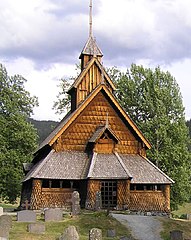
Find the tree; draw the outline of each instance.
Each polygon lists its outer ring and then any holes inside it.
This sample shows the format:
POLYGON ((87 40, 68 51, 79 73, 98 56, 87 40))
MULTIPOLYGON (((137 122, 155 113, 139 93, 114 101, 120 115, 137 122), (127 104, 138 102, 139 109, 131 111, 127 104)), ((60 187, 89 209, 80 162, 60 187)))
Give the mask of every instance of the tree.
MULTIPOLYGON (((191 139, 191 119, 187 121, 186 124, 189 130, 189 135, 191 139)), ((191 151, 191 142, 190 140, 189 147, 189 151, 191 151)))
POLYGON ((172 208, 177 208, 178 204, 181 204, 189 199, 189 194, 191 193, 190 170, 190 157, 188 149, 189 139, 188 130, 185 119, 181 93, 176 81, 169 72, 162 72, 159 66, 155 69, 145 68, 132 64, 130 69, 123 73, 116 68, 109 69, 109 74, 117 86, 117 90, 116 95, 120 103, 128 113, 151 143, 152 149, 147 154, 148 158, 153 162, 175 181, 171 189, 171 202, 172 208))
POLYGON ((58 86, 61 90, 59 92, 57 96, 57 100, 54 102, 53 106, 53 110, 55 110, 56 114, 58 114, 60 115, 67 112, 71 109, 71 98, 69 94, 67 93, 71 86, 74 81, 80 73, 81 67, 80 62, 76 64, 75 72, 75 76, 74 76, 67 78, 61 78, 58 86))
POLYGON ((0 130, 1 128, 0 135, 0 180, 0 188, 1 196, 8 199, 10 202, 14 202, 16 198, 20 193, 21 181, 23 176, 22 173, 22 163, 30 161, 31 157, 31 153, 36 149, 37 136, 36 132, 32 125, 27 121, 28 117, 32 114, 32 110, 35 105, 36 107, 38 103, 36 97, 31 97, 29 93, 25 90, 24 85, 26 81, 21 75, 17 75, 10 77, 7 72, 5 67, 0 64, 0 130))
POLYGON ((68 79, 63 78, 59 80, 61 81, 60 82, 59 85, 58 85, 61 90, 58 94, 57 97, 57 101, 54 102, 53 108, 56 112, 56 114, 61 114, 65 112, 66 110, 69 111, 71 103, 70 104, 71 99, 69 94, 67 94, 67 92, 69 89, 71 85, 70 81, 72 80, 73 82, 74 78, 72 77, 68 79))

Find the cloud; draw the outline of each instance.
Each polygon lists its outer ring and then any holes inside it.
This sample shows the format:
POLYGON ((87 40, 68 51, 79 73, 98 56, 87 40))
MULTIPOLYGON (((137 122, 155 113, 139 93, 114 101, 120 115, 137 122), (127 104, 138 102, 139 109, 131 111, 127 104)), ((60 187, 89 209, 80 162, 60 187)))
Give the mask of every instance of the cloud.
POLYGON ((190 1, 168 0, 159 1, 143 0, 138 0, 130 1, 122 0, 114 1, 110 4, 110 0, 104 0, 100 9, 99 14, 95 20, 96 24, 96 31, 98 34, 98 39, 101 40, 103 52, 106 52, 109 58, 119 60, 119 64, 122 64, 126 61, 134 60, 138 58, 145 58, 160 64, 164 63, 168 64, 187 57, 191 57, 191 19, 189 11, 190 5, 190 1), (110 6, 108 11, 107 12, 108 6, 110 6))
MULTIPOLYGON (((0 43, 0 61, 6 65, 11 73, 18 73, 24 76, 28 81, 28 87, 33 95, 39 96, 41 106, 38 114, 45 114, 47 119, 48 110, 44 111, 48 104, 50 109, 53 103, 56 99, 58 88, 54 87, 60 77, 75 75, 75 65, 79 60, 78 58, 88 37, 89 25, 89 0, 35 0, 31 1, 21 0, 0 0, 0 30, 1 34, 0 43), (40 91, 43 87, 44 85, 46 91, 40 91)), ((104 66, 117 66, 123 69, 129 67, 132 62, 137 63, 142 63, 149 66, 161 65, 166 69, 172 70, 175 74, 183 92, 184 101, 188 112, 189 99, 186 89, 190 89, 188 64, 191 58, 191 25, 190 0, 106 0, 93 0, 93 32, 97 42, 104 55, 104 66), (173 69, 180 69, 179 74, 173 69)))
MULTIPOLYGON (((186 57, 191 57, 191 16, 189 12, 190 1, 174 0, 157 0, 153 1, 149 0, 120 0, 116 1, 106 0, 98 0, 95 5, 93 23, 94 33, 106 57, 111 60, 111 64, 119 64, 133 62, 138 58, 150 59, 158 63, 170 63, 186 57)), ((58 0, 54 1, 46 0, 38 0, 30 1, 18 0, 17 2, 9 0, 2 0, 0 4, 0 21, 3 23, 0 27, 1 36, 0 43, 0 56, 12 58, 23 57, 30 59, 35 62, 38 67, 49 64, 61 62, 73 63, 79 55, 88 36, 88 25, 89 1, 87 0, 82 4, 82 0, 68 1, 58 0)))
MULTIPOLYGON (((77 16, 74 8, 72 8, 72 3, 68 1, 57 1, 53 3, 44 0, 34 1, 31 4, 26 1, 18 1, 16 2, 8 0, 0 2, 1 15, 0 13, 0 20, 3 24, 0 25, 1 38, 0 41, 0 55, 3 57, 13 58, 24 57, 32 60, 39 65, 63 61, 68 62, 74 61, 74 58, 82 45, 82 41, 77 41, 78 39, 82 39, 85 34, 85 28, 81 26, 87 25, 85 10, 76 8, 79 11, 77 16), (64 15, 56 15, 57 11, 62 11, 63 9, 64 15), (67 13, 68 9, 72 9, 74 11, 67 13), (55 4, 59 2, 59 6, 55 4), (62 8, 58 7, 62 4, 62 8)), ((79 1, 75 1, 79 6, 79 1)))

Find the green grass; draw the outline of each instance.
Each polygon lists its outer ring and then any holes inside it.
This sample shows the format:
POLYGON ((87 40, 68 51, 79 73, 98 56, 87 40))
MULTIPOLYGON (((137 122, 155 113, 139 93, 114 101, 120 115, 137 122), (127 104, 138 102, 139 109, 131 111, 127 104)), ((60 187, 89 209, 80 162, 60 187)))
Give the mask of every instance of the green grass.
POLYGON ((173 215, 180 216, 184 214, 191 214, 191 203, 187 203, 183 204, 182 206, 180 206, 178 210, 172 212, 173 215))
MULTIPOLYGON (((106 216, 106 212, 97 212, 83 211, 79 216, 71 218, 69 214, 64 215, 63 221, 59 222, 45 222, 46 229, 46 233, 42 235, 32 234, 27 231, 27 227, 28 223, 17 222, 15 215, 13 218, 13 226, 10 232, 10 240, 18 240, 22 239, 27 240, 54 240, 60 236, 64 231, 64 229, 70 225, 75 225, 80 236, 80 240, 88 240, 89 230, 94 227, 102 229, 103 240, 107 240, 111 239, 116 240, 121 236, 130 236, 130 232, 122 225, 110 216, 106 216), (116 229, 116 238, 107 238, 107 229, 116 229)), ((159 217, 159 219, 163 225, 163 230, 161 233, 162 238, 165 240, 170 240, 170 231, 175 230, 180 230, 184 232, 184 238, 191 239, 191 221, 182 220, 178 219, 171 219, 163 217, 159 217)), ((191 203, 186 203, 176 211, 172 211, 173 215, 180 216, 187 213, 191 215, 191 203)), ((44 222, 40 215, 38 215, 38 222, 44 222)))
POLYGON ((161 233, 162 238, 165 240, 170 240, 170 231, 175 230, 179 230, 184 232, 184 238, 187 239, 191 239, 191 221, 176 219, 172 219, 161 217, 160 220, 163 224, 163 229, 164 229, 161 233))
MULTIPOLYGON (((80 240, 88 240, 89 230, 96 227, 102 229, 103 240, 107 240, 111 239, 107 237, 107 229, 116 229, 116 238, 111 238, 114 240, 118 240, 120 236, 130 236, 130 232, 126 228, 113 218, 110 216, 106 216, 106 212, 89 212, 85 211, 78 216, 72 218, 68 215, 64 215, 63 221, 59 222, 45 222, 46 229, 46 233, 42 235, 32 234, 27 231, 27 227, 28 223, 22 223, 16 221, 16 217, 13 217, 13 226, 10 232, 10 240, 18 240, 22 239, 29 240, 54 240, 60 236, 64 231, 64 229, 70 225, 74 225, 77 229, 80 236, 80 240)), ((44 222, 39 216, 38 221, 40 222, 44 222)))

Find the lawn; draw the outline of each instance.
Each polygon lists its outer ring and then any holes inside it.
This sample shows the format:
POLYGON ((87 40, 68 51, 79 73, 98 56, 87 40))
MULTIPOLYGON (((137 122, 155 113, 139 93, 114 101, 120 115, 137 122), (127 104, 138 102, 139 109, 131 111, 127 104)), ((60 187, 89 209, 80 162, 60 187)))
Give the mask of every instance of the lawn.
MULTIPOLYGON (((76 226, 78 232, 80 236, 80 240, 87 240, 88 238, 89 230, 94 227, 102 229, 103 236, 103 240, 107 240, 111 239, 107 237, 107 229, 116 229, 116 238, 111 238, 114 240, 118 240, 120 236, 130 236, 130 232, 122 225, 110 216, 106 216, 106 212, 92 212, 84 210, 79 216, 71 218, 69 214, 64 214, 63 221, 59 222, 45 222, 46 229, 46 233, 42 235, 32 234, 27 231, 27 227, 28 223, 21 223, 16 221, 16 216, 13 216, 13 226, 10 232, 10 240, 18 240, 22 239, 29 240, 54 240, 59 237, 64 230, 67 226, 72 225, 76 226)), ((185 239, 191 239, 191 221, 180 219, 171 218, 171 219, 164 217, 159 218, 163 225, 163 229, 161 235, 164 240, 170 240, 170 231, 175 230, 180 230, 184 232, 185 239)), ((184 205, 179 207, 178 211, 173 211, 173 216, 181 216, 187 214, 191 214, 191 203, 185 203, 184 205)), ((39 214, 37 220, 38 222, 44 222, 43 218, 39 214)), ((16 206, 11 205, 7 205, 1 204, 0 206, 13 208, 16 206)))
MULTIPOLYGON (((111 216, 107 216, 105 212, 91 212, 83 211, 83 213, 76 217, 71 218, 69 214, 64 215, 63 221, 59 222, 45 222, 46 229, 46 233, 42 235, 32 234, 27 231, 27 227, 28 223, 17 222, 15 215, 13 218, 13 226, 10 232, 10 240, 18 240, 22 239, 29 240, 54 240, 59 237, 66 227, 70 225, 74 225, 77 229, 80 236, 80 240, 88 240, 89 230, 93 228, 98 228, 102 229, 103 240, 109 240, 110 238, 107 237, 107 229, 116 229, 116 238, 112 238, 114 240, 118 239, 122 236, 130 236, 129 231, 122 225, 113 218, 111 216)), ((38 215, 38 222, 44 222, 44 220, 38 215)))
POLYGON ((181 219, 172 219, 161 217, 160 220, 163 224, 163 229, 164 229, 161 234, 162 238, 165 240, 170 240, 170 231, 174 230, 178 230, 183 231, 185 240, 186 239, 191 239, 191 221, 189 221, 181 219))
POLYGON ((179 206, 179 209, 175 211, 172 212, 172 214, 180 217, 180 216, 184 214, 184 215, 187 214, 191 214, 191 203, 185 203, 181 206, 179 206))
POLYGON ((188 221, 184 219, 179 219, 186 216, 186 214, 191 214, 191 203, 186 203, 181 206, 179 206, 179 209, 175 211, 172 211, 172 216, 174 217, 170 219, 166 218, 160 218, 163 224, 164 231, 162 232, 162 236, 164 240, 169 240, 170 238, 170 231, 175 230, 179 230, 184 232, 184 238, 187 239, 191 239, 191 221, 188 221))

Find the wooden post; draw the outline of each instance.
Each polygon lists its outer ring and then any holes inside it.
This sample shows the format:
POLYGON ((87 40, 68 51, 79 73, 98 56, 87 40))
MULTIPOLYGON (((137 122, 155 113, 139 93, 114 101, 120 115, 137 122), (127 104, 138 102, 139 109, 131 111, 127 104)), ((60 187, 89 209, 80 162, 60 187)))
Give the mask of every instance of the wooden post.
POLYGON ((164 193, 165 197, 165 207, 167 212, 170 212, 170 185, 168 184, 169 185, 165 185, 164 193))
POLYGON ((33 182, 32 188, 31 201, 31 209, 39 209, 41 206, 41 180, 38 179, 34 179, 33 182))

